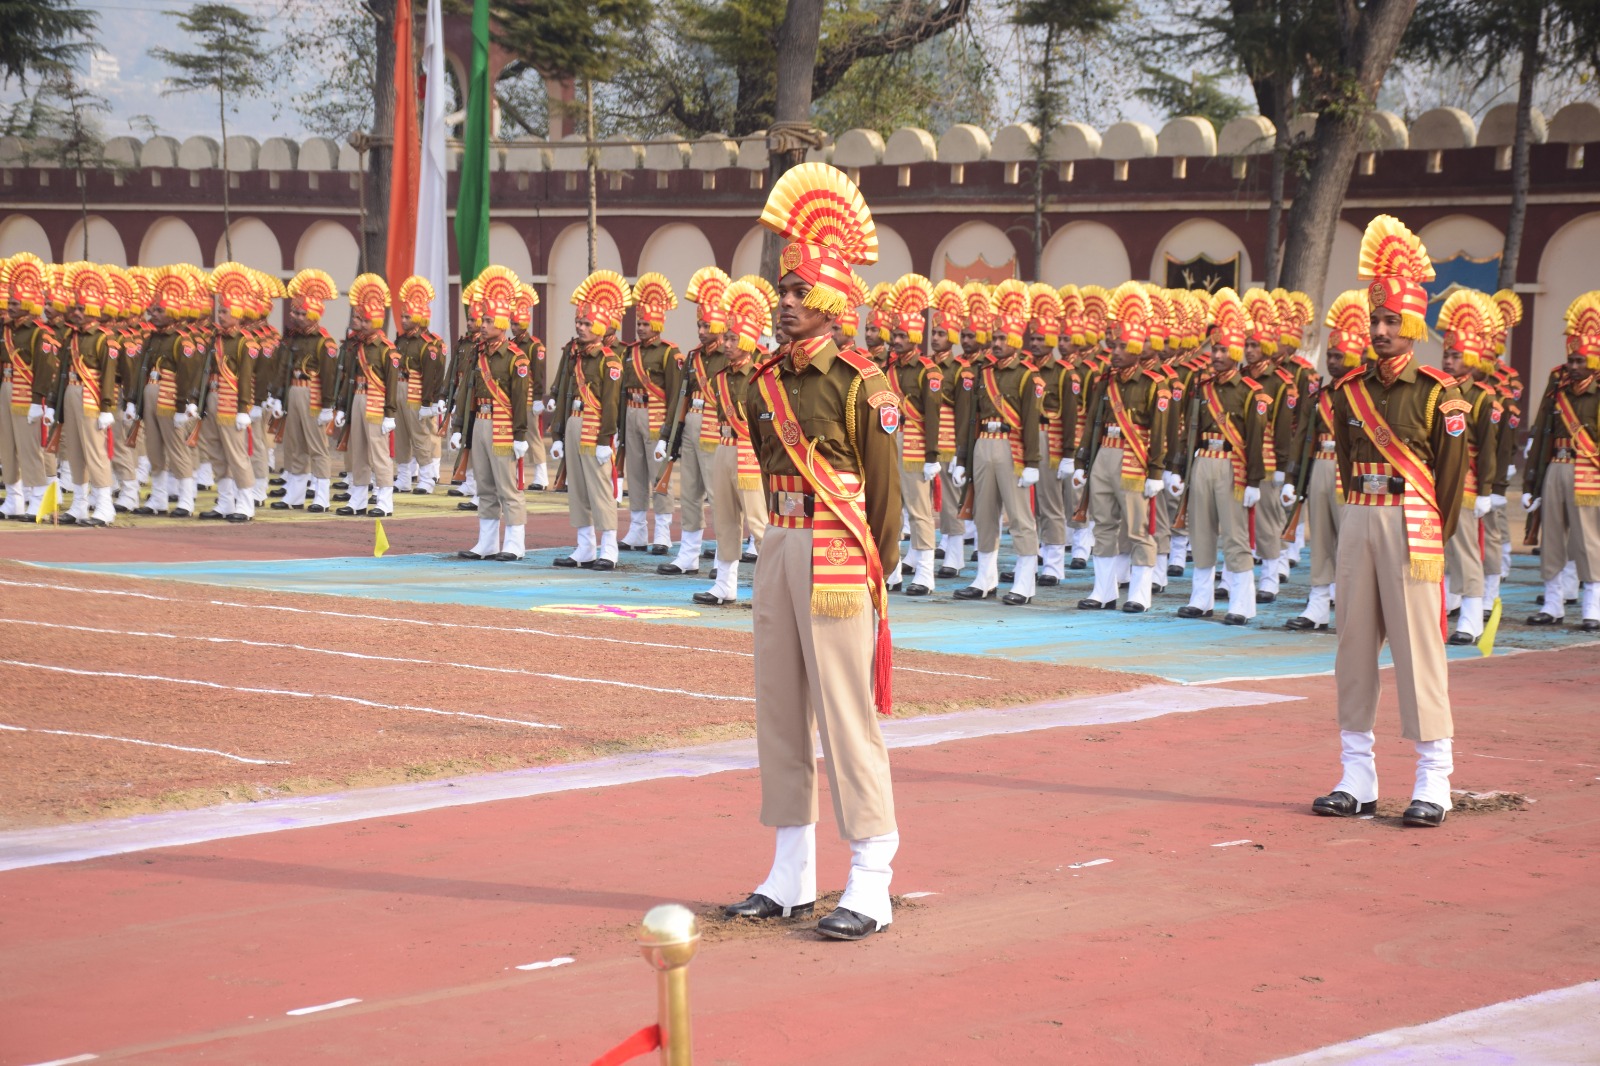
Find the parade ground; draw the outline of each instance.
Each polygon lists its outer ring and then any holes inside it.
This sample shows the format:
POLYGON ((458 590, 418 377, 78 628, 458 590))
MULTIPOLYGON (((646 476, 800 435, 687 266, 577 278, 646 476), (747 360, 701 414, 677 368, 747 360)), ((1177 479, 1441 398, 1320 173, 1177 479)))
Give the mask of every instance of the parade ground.
MULTIPOLYGON (((1452 647, 1456 809, 1439 829, 1402 828, 1414 757, 1387 689, 1377 725, 1383 800, 1371 819, 1318 819, 1309 804, 1338 778, 1332 632, 1285 631, 1307 594, 1303 565, 1249 628, 1178 619, 1187 573, 1143 615, 1072 610, 1091 582, 1080 570, 1024 607, 952 601, 953 579, 924 601, 893 596, 895 716, 887 722, 901 835, 893 925, 859 944, 823 940, 802 921, 739 925, 719 916, 767 872, 773 836, 758 823, 748 564, 736 607, 694 606, 710 577, 658 577, 659 557, 627 552, 609 575, 550 566, 573 543, 562 496, 531 494, 525 561, 462 562, 476 525, 446 496, 402 500, 377 558, 372 519, 263 513, 248 526, 121 517, 110 530, 0 526, 0 1066, 78 1063, 587 1063, 656 1018, 655 979, 634 942, 640 917, 658 902, 681 902, 700 915, 702 944, 689 972, 697 1063, 1583 1063, 1600 1061, 1600 723, 1595 695, 1600 643, 1573 627, 1534 629, 1539 560, 1516 555, 1493 656, 1452 647)), ((823 898, 842 889, 848 856, 824 801, 818 851, 823 898)))

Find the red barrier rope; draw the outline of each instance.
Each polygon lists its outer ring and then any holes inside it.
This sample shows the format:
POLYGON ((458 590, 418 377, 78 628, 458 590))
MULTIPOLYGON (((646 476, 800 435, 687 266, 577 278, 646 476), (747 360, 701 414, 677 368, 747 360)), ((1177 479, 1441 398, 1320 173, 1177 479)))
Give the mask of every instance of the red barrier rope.
POLYGON ((619 1066, 623 1063, 661 1047, 661 1038, 659 1025, 653 1024, 634 1033, 625 1040, 593 1061, 592 1066, 619 1066))

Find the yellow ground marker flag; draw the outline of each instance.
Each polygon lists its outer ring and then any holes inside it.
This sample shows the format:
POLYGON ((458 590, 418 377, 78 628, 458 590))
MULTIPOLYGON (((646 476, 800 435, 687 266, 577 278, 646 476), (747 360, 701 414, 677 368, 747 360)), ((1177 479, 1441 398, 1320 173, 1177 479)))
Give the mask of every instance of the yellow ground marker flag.
POLYGON ((373 552, 374 557, 380 558, 388 551, 390 546, 382 525, 381 519, 376 519, 375 524, 375 532, 373 552))
POLYGON ((59 511, 59 491, 57 482, 51 481, 47 486, 40 503, 40 507, 35 520, 37 524, 45 524, 48 519, 59 511))
POLYGON ((1492 607, 1490 617, 1485 624, 1484 631, 1479 640, 1477 646, 1482 656, 1487 657, 1492 655, 1498 628, 1501 619, 1502 609, 1501 599, 1497 596, 1492 607))

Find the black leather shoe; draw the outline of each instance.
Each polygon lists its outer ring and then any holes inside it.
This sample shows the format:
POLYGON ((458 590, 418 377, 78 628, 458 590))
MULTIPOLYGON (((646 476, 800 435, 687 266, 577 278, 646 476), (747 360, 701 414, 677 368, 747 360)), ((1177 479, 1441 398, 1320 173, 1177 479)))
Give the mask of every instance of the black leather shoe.
POLYGON ((936 577, 942 579, 951 579, 959 576, 959 568, 948 566, 941 566, 935 570, 936 577))
POLYGON ((650 555, 662 556, 668 554, 669 550, 668 545, 660 544, 652 544, 648 550, 650 555))
POLYGON ((1585 619, 1581 624, 1580 629, 1584 632, 1591 632, 1600 631, 1600 620, 1592 619, 1585 619))
POLYGON ((928 587, 917 583, 913 583, 906 586, 903 592, 904 596, 919 597, 930 595, 931 591, 928 587))
POLYGON ((1170 577, 1179 577, 1183 575, 1184 571, 1184 567, 1176 564, 1169 564, 1167 568, 1167 575, 1170 577))
POLYGON ((816 929, 819 934, 835 939, 854 941, 863 939, 879 931, 881 927, 876 921, 850 909, 837 907, 833 912, 818 922, 816 929))
POLYGON ((336 509, 335 513, 341 516, 354 516, 363 512, 359 512, 354 508, 348 505, 344 505, 336 509))
POLYGON ((993 598, 997 595, 996 590, 983 590, 972 585, 954 590, 954 598, 962 600, 981 600, 987 598, 993 598))
POLYGON ((1443 807, 1431 802, 1413 799, 1403 813, 1402 819, 1404 826, 1437 827, 1441 825, 1447 813, 1443 807))
POLYGON ((461 497, 466 494, 458 487, 452 487, 446 491, 448 496, 455 497, 461 497))
POLYGON ((1068 565, 1070 570, 1084 570, 1088 568, 1087 560, 1075 557, 1070 560, 1068 565))
POLYGON ((1136 601, 1128 600, 1123 603, 1122 610, 1125 613, 1142 613, 1146 611, 1146 607, 1136 601))
POLYGON ((1351 794, 1341 791, 1334 791, 1327 795, 1316 798, 1313 802, 1312 809, 1315 814, 1327 816, 1350 817, 1375 814, 1377 807, 1376 801, 1358 802, 1351 794))
POLYGON ((646 545, 636 545, 623 541, 618 541, 618 549, 622 551, 635 552, 645 550, 646 545))
POLYGON ((902 562, 900 566, 899 575, 905 577, 913 576, 915 572, 915 567, 908 562, 902 562))
POLYGON ((744 900, 724 907, 723 915, 730 918, 747 918, 755 920, 763 920, 778 917, 806 917, 814 913, 815 901, 790 907, 784 907, 763 894, 754 893, 744 900))
POLYGON ((188 518, 192 517, 192 510, 180 507, 167 512, 167 516, 173 518, 188 518))
POLYGON ((285 484, 285 479, 281 477, 273 477, 269 479, 269 485, 274 486, 281 486, 285 484))
POLYGON ((757 553, 747 552, 742 552, 739 561, 740 563, 749 564, 753 564, 757 562, 758 558, 757 553))
POLYGON ((1563 619, 1551 615, 1543 611, 1541 611, 1526 619, 1526 624, 1532 626, 1545 626, 1561 624, 1563 619))
POLYGON ((241 513, 235 512, 227 515, 226 520, 231 523, 241 524, 249 522, 252 520, 251 516, 241 513))
POLYGON ((529 486, 530 491, 543 492, 547 490, 547 485, 540 483, 535 483, 529 486))
POLYGON ((944 559, 945 555, 945 550, 941 547, 934 549, 934 557, 936 561, 940 561, 944 559))
POLYGON ((732 599, 724 599, 710 592, 701 591, 693 594, 692 599, 695 603, 708 606, 721 606, 737 602, 732 599))
POLYGON ((1102 602, 1092 598, 1086 598, 1078 600, 1077 608, 1081 610, 1113 610, 1117 606, 1115 601, 1102 602))
POLYGON ((155 509, 147 505, 142 505, 133 509, 131 513, 135 515, 146 516, 152 516, 156 513, 155 509))
POLYGON ((279 488, 270 489, 267 495, 270 498, 281 498, 286 496, 287 490, 281 487, 279 488))
MULTIPOLYGON (((456 553, 458 558, 477 561, 486 558, 473 550, 461 550, 456 553)), ((556 565, 562 565, 562 560, 557 560, 556 565)))
POLYGON ((560 568, 578 568, 580 564, 574 557, 559 557, 554 560, 553 565, 560 568))
POLYGON ((699 572, 698 567, 691 570, 686 570, 680 567, 674 562, 659 564, 656 569, 657 573, 664 576, 672 576, 690 574, 696 574, 699 572))
POLYGON ((1285 628, 1298 631, 1317 630, 1326 630, 1328 626, 1326 622, 1319 624, 1304 616, 1297 616, 1286 621, 1285 628))
POLYGON ((1177 615, 1181 618, 1190 619, 1214 617, 1214 610, 1205 610, 1188 605, 1184 605, 1177 609, 1177 615))
POLYGON ((1059 585, 1060 579, 1052 575, 1038 575, 1036 578, 1036 584, 1043 587, 1054 587, 1059 585))
POLYGON ((374 506, 368 508, 365 512, 366 516, 375 518, 392 517, 393 511, 384 511, 382 508, 374 506))
POLYGON ((1258 604, 1269 604, 1275 602, 1276 598, 1276 593, 1259 591, 1258 589, 1254 600, 1258 604))
POLYGON ((415 495, 424 496, 431 494, 430 490, 419 487, 411 489, 411 494, 415 495))
POLYGON ((114 512, 116 513, 123 514, 130 513, 130 508, 120 504, 114 504, 114 512))
POLYGON ((1032 596, 1025 596, 1015 592, 1008 592, 1001 598, 1001 602, 1006 605, 1013 606, 1027 605, 1032 602, 1032 596))
POLYGON ((219 511, 214 509, 203 512, 198 516, 200 520, 221 520, 225 516, 219 511))
POLYGON ((289 510, 291 506, 282 500, 273 500, 269 506, 273 510, 289 510))
POLYGON ((327 508, 320 504, 312 503, 307 506, 308 513, 314 513, 318 514, 327 512, 327 508))
POLYGON ((1477 642, 1477 638, 1467 632, 1458 630, 1448 638, 1447 644, 1453 646, 1463 646, 1475 644, 1477 642))
POLYGON ((611 560, 605 559, 597 559, 589 564, 584 564, 586 568, 599 572, 607 572, 615 570, 617 564, 611 560))
POLYGON ((999 577, 1002 582, 1011 582, 1015 580, 1015 571, 1010 569, 1000 571, 999 577))
POLYGON ((1249 619, 1241 615, 1233 613, 1227 613, 1224 617, 1223 622, 1225 625, 1236 626, 1244 626, 1248 624, 1249 619))
POLYGON ((715 548, 702 548, 701 558, 704 560, 711 560, 716 558, 716 553, 715 548))
POLYGON ((484 557, 485 559, 493 561, 506 562, 515 561, 524 557, 510 552, 502 551, 484 557))
POLYGON ((90 517, 83 524, 91 528, 100 528, 109 525, 106 521, 94 517, 90 517))
POLYGON ((457 509, 461 511, 474 512, 479 511, 479 505, 469 500, 457 503, 457 509))
POLYGON ((330 495, 330 499, 335 502, 346 502, 350 500, 351 496, 349 492, 335 492, 330 495))
POLYGON ((333 489, 343 491, 348 490, 350 486, 347 481, 342 478, 334 481, 331 486, 333 489))

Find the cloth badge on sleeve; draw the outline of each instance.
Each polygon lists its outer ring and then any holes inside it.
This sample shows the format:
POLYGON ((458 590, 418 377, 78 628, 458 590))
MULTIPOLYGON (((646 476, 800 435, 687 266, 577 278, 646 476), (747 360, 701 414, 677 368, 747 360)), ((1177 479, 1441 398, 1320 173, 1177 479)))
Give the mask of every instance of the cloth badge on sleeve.
POLYGON ((1166 412, 1169 406, 1169 398, 1165 395, 1159 395, 1156 406, 1158 411, 1166 412))
POLYGON ((929 376, 928 383, 928 387, 934 391, 940 391, 942 388, 942 377, 936 374, 929 376))
POLYGON ((609 370, 609 376, 611 380, 620 380, 622 374, 622 370, 620 366, 612 366, 609 370))
POLYGON ((1258 398, 1256 405, 1257 415, 1264 415, 1268 412, 1269 402, 1264 398, 1258 398))
POLYGON ((898 430, 901 420, 901 412, 897 406, 890 404, 883 404, 879 409, 880 426, 884 432, 892 434, 898 430))
POLYGON ((525 364, 519 364, 517 367, 517 373, 519 377, 526 377, 528 374, 528 366, 525 364))
POLYGON ((962 386, 964 390, 969 391, 973 388, 973 379, 970 377, 964 377, 962 380, 962 386))
POLYGON ((1460 436, 1466 431, 1467 421, 1464 415, 1457 413, 1453 413, 1445 417, 1445 431, 1452 436, 1460 436))

